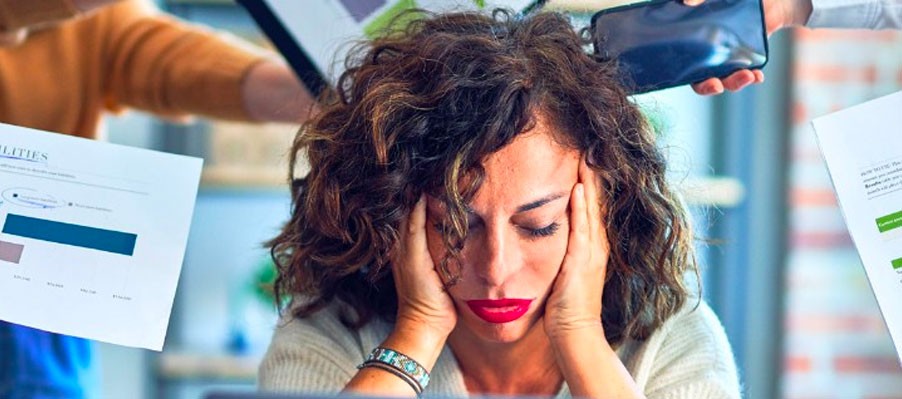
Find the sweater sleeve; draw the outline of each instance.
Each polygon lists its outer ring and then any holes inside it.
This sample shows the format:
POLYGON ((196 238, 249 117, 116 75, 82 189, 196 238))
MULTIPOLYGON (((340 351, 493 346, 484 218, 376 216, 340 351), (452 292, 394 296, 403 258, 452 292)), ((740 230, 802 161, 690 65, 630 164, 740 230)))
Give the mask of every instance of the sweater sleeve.
POLYGON ((0 32, 4 32, 35 25, 54 22, 70 18, 75 16, 79 13, 70 0, 0 0, 0 32))
POLYGON ((269 348, 259 368, 258 383, 260 389, 266 391, 287 391, 330 394, 340 392, 357 372, 356 366, 362 362, 365 356, 355 334, 343 325, 334 309, 328 308, 304 319, 292 318, 279 324, 275 332, 269 348))
POLYGON ((104 90, 106 107, 114 111, 127 106, 166 116, 179 116, 187 114, 197 114, 222 119, 251 120, 243 105, 242 92, 243 79, 254 64, 263 59, 263 54, 233 37, 222 34, 214 34, 198 27, 190 26, 173 18, 161 15, 151 3, 143 1, 126 1, 103 15, 108 32, 105 53, 106 82, 104 90))
POLYGON ((902 29, 902 0, 812 0, 812 12, 806 25, 812 28, 849 28, 872 29, 902 29))
POLYGON ((703 399, 740 398, 740 389, 737 370, 731 349, 722 326, 713 311, 703 302, 696 308, 693 303, 662 326, 663 339, 655 355, 650 371, 648 384, 645 391, 648 399, 703 399))

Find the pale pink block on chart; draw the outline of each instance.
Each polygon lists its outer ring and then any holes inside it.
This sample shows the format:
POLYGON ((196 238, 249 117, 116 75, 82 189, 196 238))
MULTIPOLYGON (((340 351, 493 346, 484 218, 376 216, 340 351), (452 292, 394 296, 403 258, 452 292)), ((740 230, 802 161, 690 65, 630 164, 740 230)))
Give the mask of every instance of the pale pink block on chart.
POLYGON ((20 260, 24 247, 23 245, 8 242, 0 241, 0 261, 4 261, 18 264, 20 260))

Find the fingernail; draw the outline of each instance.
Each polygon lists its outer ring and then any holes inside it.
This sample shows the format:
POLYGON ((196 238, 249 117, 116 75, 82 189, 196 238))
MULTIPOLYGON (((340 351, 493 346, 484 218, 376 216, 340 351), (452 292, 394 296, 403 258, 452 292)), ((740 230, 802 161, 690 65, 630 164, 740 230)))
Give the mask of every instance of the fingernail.
POLYGON ((578 183, 576 188, 577 192, 577 194, 582 195, 584 191, 584 188, 582 183, 578 183))

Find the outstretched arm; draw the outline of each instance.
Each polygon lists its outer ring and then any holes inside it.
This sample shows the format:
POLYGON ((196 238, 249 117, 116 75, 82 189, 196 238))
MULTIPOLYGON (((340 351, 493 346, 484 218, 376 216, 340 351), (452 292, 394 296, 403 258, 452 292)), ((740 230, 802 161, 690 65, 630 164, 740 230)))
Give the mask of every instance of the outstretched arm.
POLYGON ((284 63, 270 59, 271 54, 229 35, 193 26, 159 12, 151 3, 144 1, 129 1, 103 10, 103 21, 97 25, 105 24, 104 53, 100 65, 104 68, 106 101, 108 107, 113 110, 124 107, 133 107, 165 116, 176 117, 195 114, 221 119, 252 121, 303 122, 311 108, 313 97, 284 63))

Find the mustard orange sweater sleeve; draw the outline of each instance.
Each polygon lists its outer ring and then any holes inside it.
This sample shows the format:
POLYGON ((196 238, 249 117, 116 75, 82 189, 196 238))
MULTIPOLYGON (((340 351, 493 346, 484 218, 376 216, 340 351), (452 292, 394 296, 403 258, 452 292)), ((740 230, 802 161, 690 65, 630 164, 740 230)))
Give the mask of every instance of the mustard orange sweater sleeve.
POLYGON ((105 104, 111 111, 125 107, 133 107, 164 115, 197 114, 224 119, 249 120, 248 115, 243 105, 241 89, 244 77, 253 65, 263 59, 263 54, 233 37, 210 32, 163 15, 148 1, 128 1, 105 9, 98 23, 104 28, 94 40, 104 40, 103 64, 95 66, 103 69, 105 104))
MULTIPOLYGON (((52 26, 31 29, 28 38, 16 47, 0 47, 0 122, 95 138, 104 112, 134 108, 164 116, 202 115, 221 119, 250 120, 242 99, 243 80, 254 64, 263 60, 263 53, 235 38, 218 34, 185 23, 160 13, 149 0, 125 0, 90 13, 73 17, 52 26)), ((0 0, 0 4, 14 4, 18 7, 33 1, 50 5, 52 0, 0 0)))

